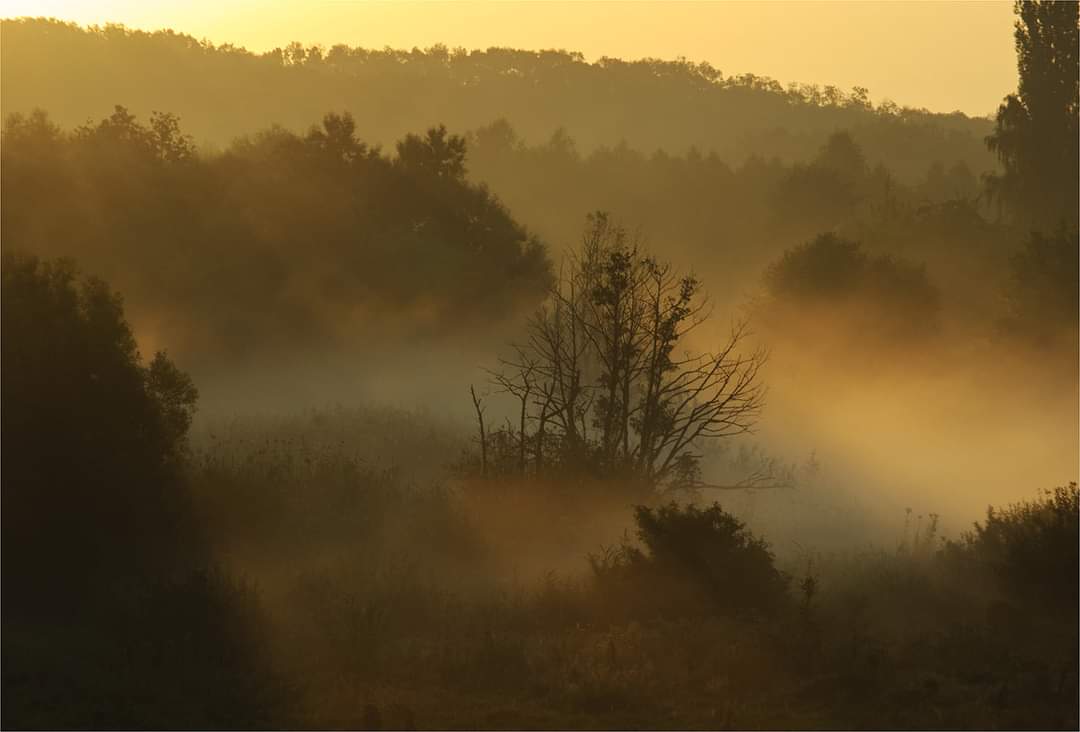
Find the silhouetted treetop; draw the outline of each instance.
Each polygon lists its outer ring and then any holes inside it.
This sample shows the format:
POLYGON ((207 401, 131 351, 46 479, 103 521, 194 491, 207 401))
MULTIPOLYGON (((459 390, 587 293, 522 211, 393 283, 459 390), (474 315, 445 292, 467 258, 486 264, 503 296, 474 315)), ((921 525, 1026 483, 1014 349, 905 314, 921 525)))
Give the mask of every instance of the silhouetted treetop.
POLYGON ((88 123, 76 129, 74 133, 76 138, 89 144, 115 148, 129 148, 145 156, 167 162, 177 163, 190 160, 195 154, 194 142, 191 136, 182 134, 179 125, 179 118, 174 114, 154 111, 150 117, 149 126, 143 126, 124 106, 116 105, 113 114, 95 125, 88 123))
POLYGON ((1017 93, 1008 95, 997 112, 996 128, 986 141, 1004 166, 1003 174, 990 177, 991 191, 1019 222, 1052 230, 1061 220, 1073 226, 1077 225, 1077 202, 1080 197, 1077 172, 1080 161, 1080 117, 1080 20, 1077 3, 1051 0, 1021 0, 1014 5, 1018 19, 1015 33, 1019 82, 1017 93))
POLYGON ((199 155, 173 114, 155 113, 147 126, 119 105, 110 117, 65 134, 41 111, 6 119, 2 153, 4 248, 16 247, 46 256, 73 256, 123 289, 136 321, 154 323, 153 333, 194 359, 227 353, 244 358, 289 347, 355 347, 376 333, 397 338, 421 332, 462 332, 482 322, 489 325, 533 308, 546 288, 551 274, 544 246, 518 223, 489 191, 464 180, 465 141, 442 127, 403 140, 393 158, 357 139, 357 124, 349 112, 328 114, 302 136, 276 126, 238 139, 223 153, 199 155))
POLYGON ((890 255, 869 255, 860 243, 832 234, 822 234, 811 241, 787 251, 765 271, 766 288, 774 303, 804 309, 810 307, 835 309, 845 317, 853 317, 875 335, 896 336, 924 335, 933 332, 938 326, 940 303, 938 290, 928 278, 924 267, 890 255))
POLYGON ((444 125, 429 130, 424 137, 409 133, 404 139, 397 143, 397 163, 407 170, 415 171, 446 178, 461 179, 465 174, 466 145, 463 136, 449 135, 444 125))
POLYGON ((868 166, 865 157, 861 149, 855 142, 850 133, 846 131, 838 131, 829 136, 825 144, 819 152, 813 163, 816 167, 830 171, 849 180, 858 181, 868 174, 868 166))
POLYGON ((513 470, 519 474, 589 476, 613 481, 620 491, 695 490, 700 487, 699 450, 704 443, 751 432, 764 405, 764 388, 758 376, 767 356, 763 349, 746 347, 747 324, 735 322, 712 350, 693 352, 687 337, 707 320, 712 309, 696 276, 681 273, 652 254, 604 211, 589 214, 580 247, 568 254, 541 308, 528 321, 523 339, 492 375, 492 383, 519 402, 518 423, 491 434, 485 427, 481 399, 471 392, 479 423, 480 475, 507 469, 508 446, 517 445, 513 470))

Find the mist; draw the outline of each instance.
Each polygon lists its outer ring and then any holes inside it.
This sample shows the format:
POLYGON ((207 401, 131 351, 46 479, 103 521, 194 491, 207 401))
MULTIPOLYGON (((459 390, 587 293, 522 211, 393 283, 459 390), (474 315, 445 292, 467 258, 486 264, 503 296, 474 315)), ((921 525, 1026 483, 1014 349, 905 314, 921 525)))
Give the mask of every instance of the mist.
POLYGON ((901 106, 825 78, 785 86, 767 76, 725 75, 708 63, 509 48, 404 50, 288 43, 259 53, 168 29, 142 31, 40 18, 3 19, 0 61, 3 317, 3 725, 12 728, 592 729, 1076 728, 1080 434, 1077 5, 1047 1, 1016 5, 1017 86, 991 119, 901 106))

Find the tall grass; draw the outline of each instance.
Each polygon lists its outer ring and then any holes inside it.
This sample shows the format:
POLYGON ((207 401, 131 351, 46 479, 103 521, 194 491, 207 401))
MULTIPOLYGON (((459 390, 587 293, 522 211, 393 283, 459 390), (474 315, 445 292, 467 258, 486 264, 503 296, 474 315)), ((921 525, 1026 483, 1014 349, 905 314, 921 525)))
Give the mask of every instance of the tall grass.
MULTIPOLYGON (((387 416, 379 429, 363 413, 341 413, 251 424, 240 423, 199 446, 190 471, 195 493, 226 555, 256 578, 270 617, 272 657, 302 691, 301 726, 387 727, 776 728, 891 726, 900 728, 1069 727, 1076 724, 1075 606, 1062 615, 1031 620, 1040 605, 995 569, 987 539, 967 539, 962 550, 943 543, 934 517, 909 515, 895 542, 855 551, 807 552, 801 563, 787 561, 790 582, 780 584, 767 541, 722 509, 642 508, 637 514, 638 540, 632 507, 518 479, 485 481, 483 491, 446 478, 425 482, 387 465, 382 456, 421 454, 431 433, 410 433, 410 415, 387 416), (766 606, 701 601, 723 592, 750 595, 755 584, 780 590, 766 606), (749 559, 740 569, 719 559, 724 548, 749 559), (705 532, 699 539, 678 528, 680 515, 705 532), (320 426, 306 435, 308 420, 320 426)), ((995 512, 991 531, 1002 533, 999 521, 1040 522, 1056 499, 1041 509, 995 512)), ((443 444, 449 466, 456 444, 447 438, 443 444)), ((1046 577, 1068 564, 1050 562, 1046 577)))

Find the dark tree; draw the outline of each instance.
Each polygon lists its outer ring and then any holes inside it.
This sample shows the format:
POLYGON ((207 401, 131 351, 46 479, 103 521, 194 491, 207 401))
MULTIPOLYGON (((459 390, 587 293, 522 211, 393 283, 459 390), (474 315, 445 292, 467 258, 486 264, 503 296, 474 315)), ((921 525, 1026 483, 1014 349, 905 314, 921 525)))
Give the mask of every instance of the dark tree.
POLYGON ((745 351, 746 324, 736 324, 715 350, 695 353, 687 348, 687 335, 705 322, 712 311, 698 281, 651 256, 605 213, 591 214, 580 249, 569 257, 545 304, 527 324, 527 339, 494 377, 495 384, 518 400, 519 421, 515 435, 517 469, 525 472, 527 444, 532 444, 537 472, 557 468, 589 471, 599 476, 619 478, 624 486, 646 489, 693 488, 699 484, 698 450, 703 442, 742 434, 752 429, 763 406, 764 389, 758 377, 766 356, 762 349, 745 351))
POLYGON ((463 137, 456 135, 449 135, 445 126, 429 129, 424 137, 410 134, 397 144, 398 163, 407 170, 422 172, 432 175, 454 179, 462 179, 465 173, 465 163, 466 145, 463 137))
POLYGON ((78 593, 106 577, 123 577, 170 568, 181 553, 196 548, 181 476, 181 461, 197 392, 190 379, 159 352, 147 367, 143 365, 131 330, 124 320, 120 298, 98 279, 78 280, 73 266, 66 261, 43 262, 34 257, 4 254, 2 270, 2 385, 4 397, 0 431, 5 453, 2 488, 5 612, 17 607, 39 608, 61 596, 78 593))
POLYGON ((804 230, 818 231, 834 229, 853 214, 866 195, 865 190, 869 169, 862 151, 847 131, 840 131, 831 135, 809 165, 795 165, 780 182, 772 196, 777 221, 791 221, 804 230))
POLYGON ((887 254, 869 255, 858 242, 831 234, 823 234, 802 245, 787 251, 766 270, 764 280, 771 304, 791 308, 797 313, 805 313, 807 308, 819 308, 852 318, 855 332, 876 337, 921 337, 936 332, 940 316, 940 293, 927 276, 925 267, 887 254))
POLYGON ((198 394, 191 380, 161 352, 144 365, 119 299, 101 280, 79 277, 71 263, 7 253, 2 258, 0 379, 3 396, 0 435, 3 445, 2 503, 3 659, 3 727, 16 729, 155 728, 225 729, 288 726, 294 694, 273 668, 266 650, 263 619, 254 591, 213 567, 208 539, 197 520, 186 482, 186 438, 198 394))
POLYGON ((1071 232, 1062 226, 1053 233, 1032 232, 1024 247, 1011 258, 1011 275, 1006 291, 1008 310, 1004 324, 1006 331, 1016 337, 1042 346, 1067 345, 1076 353, 1078 333, 1078 310, 1080 303, 1080 241, 1074 228, 1071 232))
POLYGON ((959 542, 950 542, 948 548, 954 559, 968 562, 967 571, 989 571, 1000 583, 1009 596, 1027 603, 1042 604, 1041 611, 1050 611, 1071 619, 1074 629, 1078 600, 1077 576, 1080 571, 1080 495, 1076 482, 1041 492, 1037 498, 997 508, 989 506, 985 521, 975 523, 973 531, 965 533, 959 542))
POLYGON ((154 322, 156 335, 184 354, 194 371, 227 361, 235 364, 304 347, 340 353, 359 347, 368 336, 409 337, 418 331, 461 332, 525 314, 535 307, 551 278, 544 245, 517 222, 491 192, 464 179, 465 141, 440 127, 402 141, 396 159, 358 139, 356 121, 348 112, 327 114, 303 135, 275 127, 238 139, 221 154, 198 153, 173 115, 155 113, 147 123, 118 106, 110 117, 67 133, 54 126, 44 112, 10 115, 4 125, 1 170, 5 204, 0 211, 6 241, 43 257, 73 257, 124 292, 133 322, 154 322))
POLYGON ((1049 0, 1025 0, 1016 3, 1015 11, 1018 16, 1015 33, 1019 78, 1018 93, 1008 95, 998 110, 996 128, 986 141, 990 149, 996 153, 1004 168, 1003 174, 989 177, 990 192, 1019 223, 1053 229, 1061 220, 1075 227, 1077 222, 1078 180, 1077 171, 1080 158, 1078 119, 1080 111, 1080 52, 1078 48, 1078 3, 1049 0))

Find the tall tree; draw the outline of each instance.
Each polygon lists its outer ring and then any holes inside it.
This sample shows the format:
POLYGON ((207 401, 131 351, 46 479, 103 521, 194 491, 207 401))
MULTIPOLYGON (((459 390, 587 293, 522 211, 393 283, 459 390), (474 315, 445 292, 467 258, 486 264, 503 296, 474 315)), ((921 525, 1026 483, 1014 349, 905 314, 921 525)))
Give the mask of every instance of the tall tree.
POLYGON ((1062 221, 1075 226, 1077 221, 1078 178, 1078 121, 1080 82, 1078 43, 1078 3, 1049 0, 1023 0, 1016 3, 1015 10, 1018 17, 1015 34, 1019 77, 1018 93, 1008 95, 998 110, 995 130, 987 139, 988 147, 996 153, 1004 168, 1003 174, 989 177, 990 192, 1017 222, 1043 229, 1052 228, 1062 221))
POLYGON ((2 258, 0 382, 4 395, 0 433, 5 449, 2 490, 3 590, 18 603, 7 602, 5 612, 60 608, 105 578, 172 571, 178 559, 202 559, 183 484, 181 463, 198 392, 190 379, 161 352, 144 365, 132 331, 124 317, 121 298, 99 279, 79 279, 70 261, 41 261, 35 257, 5 252, 2 258))

